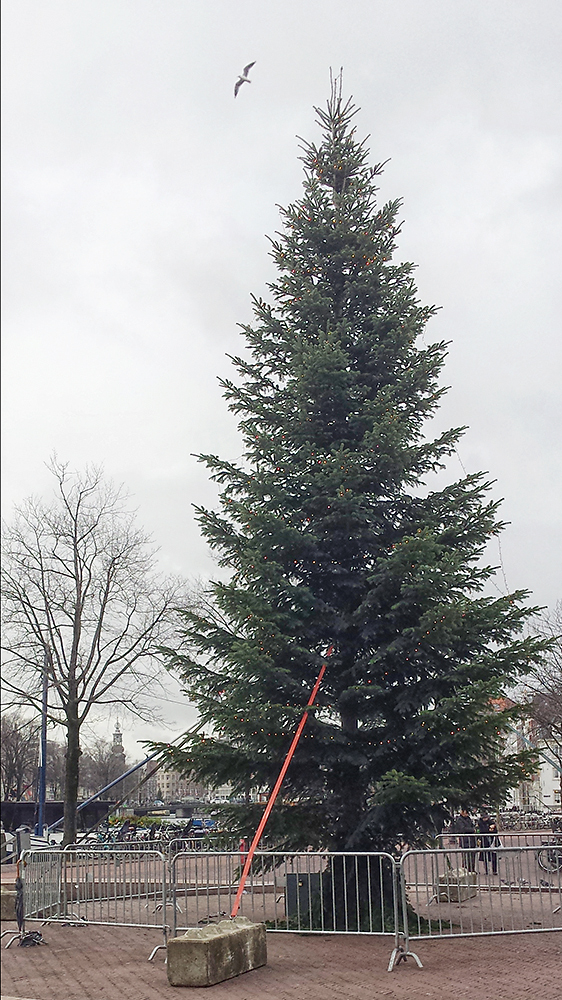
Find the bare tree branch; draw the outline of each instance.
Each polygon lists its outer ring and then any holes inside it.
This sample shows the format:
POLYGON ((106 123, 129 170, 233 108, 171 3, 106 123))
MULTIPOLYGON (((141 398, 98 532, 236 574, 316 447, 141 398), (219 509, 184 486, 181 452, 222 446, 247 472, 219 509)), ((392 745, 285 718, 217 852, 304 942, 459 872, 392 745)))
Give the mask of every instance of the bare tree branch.
POLYGON ((163 580, 154 573, 155 553, 149 537, 137 527, 125 491, 104 480, 100 468, 88 469, 82 474, 69 471, 68 466, 53 458, 49 467, 57 482, 56 498, 50 504, 32 496, 16 509, 14 521, 4 527, 3 598, 3 684, 12 704, 27 705, 40 713, 44 661, 48 672, 48 719, 66 728, 65 843, 74 839, 81 727, 94 708, 118 704, 139 717, 154 719, 154 693, 163 672, 157 650, 171 641, 175 628, 176 607, 187 599, 178 580, 163 580))
MULTIPOLYGON (((525 682, 525 701, 531 719, 534 725, 534 733, 536 740, 546 748, 562 768, 562 602, 558 602, 551 614, 545 614, 538 623, 538 631, 551 640, 552 644, 545 661, 525 682)), ((560 774, 560 785, 562 794, 562 774, 560 774)))
POLYGON ((5 799, 20 800, 27 786, 36 782, 39 744, 39 726, 36 721, 27 719, 19 712, 6 712, 1 718, 1 765, 2 797, 5 799))

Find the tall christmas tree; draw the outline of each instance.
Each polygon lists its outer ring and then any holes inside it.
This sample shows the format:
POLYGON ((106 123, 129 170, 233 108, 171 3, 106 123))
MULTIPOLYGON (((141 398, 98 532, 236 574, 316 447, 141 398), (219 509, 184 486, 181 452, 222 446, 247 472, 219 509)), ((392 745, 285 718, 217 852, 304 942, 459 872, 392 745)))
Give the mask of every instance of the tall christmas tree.
POLYGON ((432 491, 431 479, 454 449, 463 428, 427 440, 424 429, 444 390, 437 385, 447 345, 416 345, 434 310, 419 303, 410 264, 393 264, 400 202, 377 206, 375 179, 383 165, 369 166, 367 147, 356 138, 354 105, 342 102, 340 81, 335 82, 326 110, 317 110, 322 143, 303 145, 304 196, 282 212, 283 231, 271 246, 279 277, 270 287, 272 304, 254 298, 255 324, 243 328, 249 359, 234 358, 240 380, 223 383, 231 411, 237 415, 246 448, 239 466, 212 456, 201 456, 222 488, 219 511, 197 510, 203 533, 231 577, 210 585, 197 610, 185 611, 183 644, 169 656, 207 728, 206 738, 194 737, 187 751, 166 750, 166 762, 218 785, 228 782, 246 803, 224 809, 223 818, 234 829, 252 832, 259 810, 249 804, 249 790, 272 787, 328 645, 334 646, 319 694, 283 786, 283 798, 272 814, 269 831, 279 845, 354 850, 389 848, 401 837, 414 845, 439 828, 451 804, 497 802, 524 776, 529 758, 504 754, 502 732, 511 718, 493 705, 506 686, 540 657, 541 641, 523 637, 525 591, 497 598, 484 595, 494 571, 480 562, 486 542, 503 528, 484 476, 477 474, 432 491))

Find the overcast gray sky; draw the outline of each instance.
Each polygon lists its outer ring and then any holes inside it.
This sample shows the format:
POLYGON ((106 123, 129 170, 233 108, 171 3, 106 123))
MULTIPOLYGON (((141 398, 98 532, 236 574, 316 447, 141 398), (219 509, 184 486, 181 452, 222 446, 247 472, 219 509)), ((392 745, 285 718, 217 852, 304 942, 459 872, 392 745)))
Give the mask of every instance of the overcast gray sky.
MULTIPOLYGON (((301 173, 296 135, 317 138, 313 106, 326 103, 330 68, 344 66, 344 89, 360 107, 358 132, 370 135, 373 162, 388 159, 379 196, 404 199, 399 258, 416 261, 421 300, 443 306, 428 328, 427 338, 452 341, 443 381, 451 387, 437 418, 438 425, 469 424, 448 475, 487 469, 509 525, 500 540, 507 586, 532 590, 534 602, 551 606, 562 596, 561 333, 562 3, 554 0, 219 0, 4 0, 4 215, 3 514, 26 495, 51 489, 44 463, 53 451, 78 468, 96 462, 134 494, 140 521, 159 543, 162 568, 194 577, 212 574, 214 565, 193 519, 192 503, 212 504, 215 493, 192 453, 208 450, 235 459, 242 451, 235 423, 222 399, 216 376, 231 374, 225 354, 241 350, 237 324, 250 320, 250 292, 263 294, 274 273, 265 236, 280 227, 277 206, 300 197, 301 173), (252 82, 233 99, 234 80, 253 59, 252 82)), ((135 729, 126 734, 126 747, 136 753, 134 739, 161 734, 135 729)), ((169 720, 180 726, 190 718, 179 706, 168 706, 169 720)), ((489 557, 496 564, 501 557, 495 542, 489 557)))

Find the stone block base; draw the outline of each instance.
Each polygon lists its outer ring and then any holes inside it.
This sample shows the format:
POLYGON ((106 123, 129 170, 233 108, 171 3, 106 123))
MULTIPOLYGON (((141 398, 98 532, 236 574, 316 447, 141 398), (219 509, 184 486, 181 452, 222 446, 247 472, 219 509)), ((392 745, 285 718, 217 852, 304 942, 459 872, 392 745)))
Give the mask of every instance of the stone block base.
POLYGON ((16 895, 16 891, 2 887, 1 892, 1 907, 0 916, 1 920, 6 920, 15 921, 16 917, 15 911, 16 895))
POLYGON ((476 895, 478 891, 476 885, 477 877, 475 872, 471 872, 464 868, 450 870, 439 878, 439 883, 436 890, 436 894, 440 902, 462 902, 476 895))
POLYGON ((173 986, 192 986, 197 987, 213 985, 264 965, 267 961, 266 929, 263 923, 255 924, 243 916, 201 928, 191 929, 185 935, 168 940, 167 948, 167 973, 169 983, 173 986))

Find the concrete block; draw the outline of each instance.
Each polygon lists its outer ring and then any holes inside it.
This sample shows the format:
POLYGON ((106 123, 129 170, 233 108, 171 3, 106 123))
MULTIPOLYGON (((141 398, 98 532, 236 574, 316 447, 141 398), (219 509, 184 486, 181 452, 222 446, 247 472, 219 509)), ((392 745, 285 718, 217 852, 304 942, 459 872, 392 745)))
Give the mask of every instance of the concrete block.
POLYGON ((7 920, 12 921, 16 920, 15 906, 16 900, 16 894, 15 889, 13 890, 2 886, 1 891, 1 907, 0 916, 1 920, 7 920))
POLYGON ((266 928, 264 923, 257 924, 244 917, 238 917, 232 920, 223 920, 216 924, 210 924, 202 928, 190 929, 182 936, 170 939, 167 945, 167 973, 169 983, 173 986, 210 986, 265 965, 267 961, 266 928))
POLYGON ((461 902, 477 895, 477 876, 475 872, 471 872, 464 868, 451 869, 439 878, 439 883, 436 889, 436 894, 440 902, 461 902))

